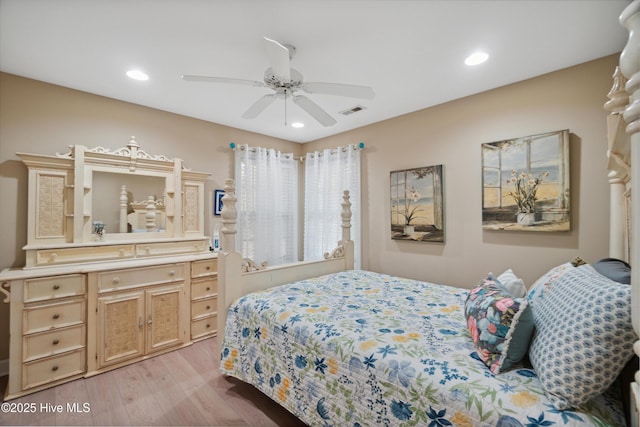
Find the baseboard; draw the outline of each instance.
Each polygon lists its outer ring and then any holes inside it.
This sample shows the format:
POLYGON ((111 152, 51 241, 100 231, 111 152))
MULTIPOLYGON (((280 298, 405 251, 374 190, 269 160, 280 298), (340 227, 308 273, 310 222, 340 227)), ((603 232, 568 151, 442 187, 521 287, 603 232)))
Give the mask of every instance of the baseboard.
POLYGON ((9 374, 9 359, 3 359, 5 360, 0 360, 0 377, 5 376, 9 374))

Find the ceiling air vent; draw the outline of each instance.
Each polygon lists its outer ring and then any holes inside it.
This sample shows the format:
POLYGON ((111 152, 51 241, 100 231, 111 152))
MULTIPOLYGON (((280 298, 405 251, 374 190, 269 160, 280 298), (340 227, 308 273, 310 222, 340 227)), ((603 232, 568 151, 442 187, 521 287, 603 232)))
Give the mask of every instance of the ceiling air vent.
POLYGON ((367 108, 361 105, 357 105, 353 107, 346 110, 340 111, 339 113, 346 116, 366 109, 367 108))

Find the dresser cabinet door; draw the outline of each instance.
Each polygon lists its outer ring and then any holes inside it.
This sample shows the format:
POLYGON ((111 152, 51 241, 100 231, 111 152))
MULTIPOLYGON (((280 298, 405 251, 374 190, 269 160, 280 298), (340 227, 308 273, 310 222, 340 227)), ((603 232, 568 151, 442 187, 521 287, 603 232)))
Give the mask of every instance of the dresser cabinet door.
POLYGON ((147 327, 147 346, 146 353, 150 353, 156 351, 181 344, 185 341, 183 320, 184 300, 184 283, 152 289, 146 291, 147 327))
POLYGON ((145 326, 144 291, 107 296, 98 298, 98 358, 99 366, 104 366, 143 356, 144 352, 144 332, 145 326))

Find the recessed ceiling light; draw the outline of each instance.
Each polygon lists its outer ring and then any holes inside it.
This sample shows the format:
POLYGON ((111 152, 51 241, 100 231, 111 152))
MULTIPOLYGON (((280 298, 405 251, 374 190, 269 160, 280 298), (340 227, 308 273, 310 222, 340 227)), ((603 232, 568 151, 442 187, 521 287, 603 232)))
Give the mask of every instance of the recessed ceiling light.
POLYGON ((130 70, 126 72, 127 76, 133 79, 138 80, 144 81, 149 79, 148 75, 143 72, 139 70, 130 70))
POLYGON ((485 62, 488 58, 489 56, 488 54, 484 52, 479 51, 472 54, 468 57, 466 58, 465 63, 466 65, 471 66, 478 65, 485 62))
POLYGON ((300 122, 294 122, 290 125, 295 128, 300 128, 304 127, 304 123, 300 122))

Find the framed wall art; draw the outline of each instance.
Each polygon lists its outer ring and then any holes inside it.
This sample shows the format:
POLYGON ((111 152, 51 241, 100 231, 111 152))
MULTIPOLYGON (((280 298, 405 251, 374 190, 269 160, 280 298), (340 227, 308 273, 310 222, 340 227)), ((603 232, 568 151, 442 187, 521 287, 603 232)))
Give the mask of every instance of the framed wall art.
POLYGON ((483 228, 487 230, 539 231, 570 231, 570 217, 569 130, 562 130, 553 132, 482 144, 482 216, 483 228))
POLYGON ((223 205, 222 198, 224 195, 224 190, 214 190, 213 205, 213 213, 216 217, 217 216, 221 215, 221 213, 223 205))
POLYGON ((443 165, 436 165, 390 172, 391 239, 429 242, 444 242, 444 217, 443 194, 443 165))

